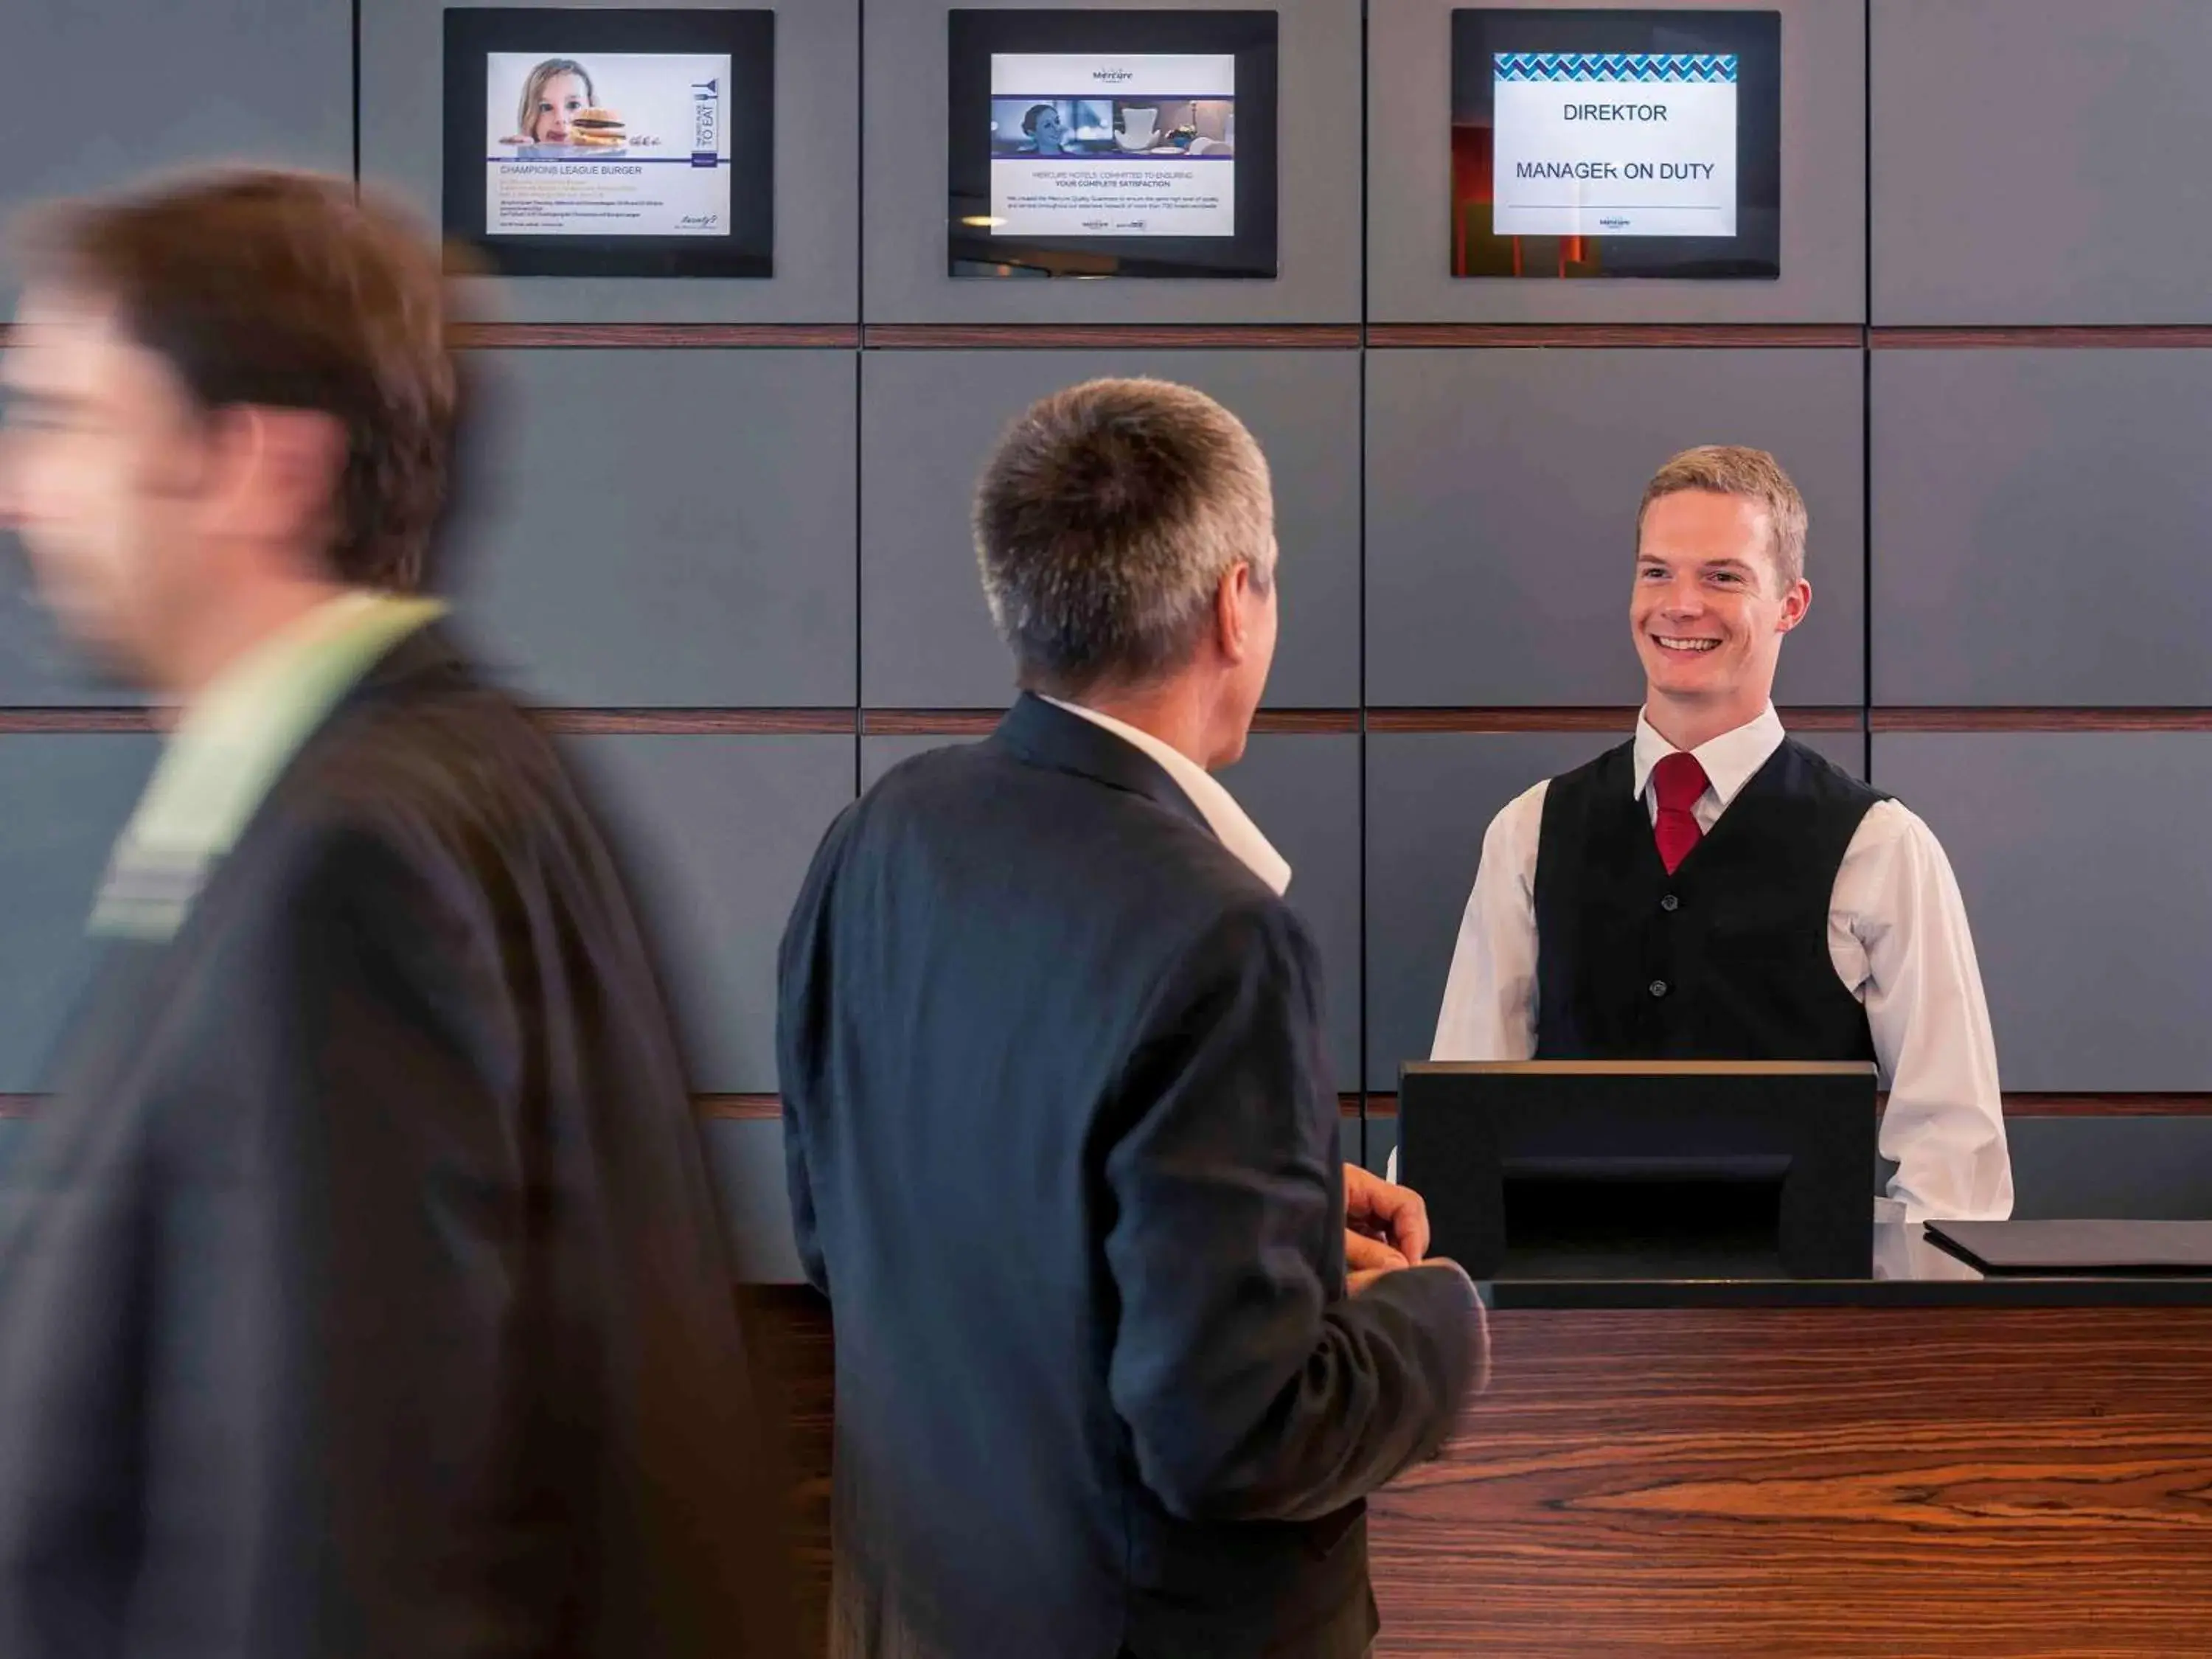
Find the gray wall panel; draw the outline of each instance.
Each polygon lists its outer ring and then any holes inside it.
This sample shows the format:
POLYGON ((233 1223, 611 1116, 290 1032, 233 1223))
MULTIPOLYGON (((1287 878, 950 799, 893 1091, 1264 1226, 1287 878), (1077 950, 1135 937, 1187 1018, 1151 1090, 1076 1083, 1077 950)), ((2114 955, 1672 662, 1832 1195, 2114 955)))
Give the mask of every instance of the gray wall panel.
MULTIPOLYGON (((9 166, 0 179, 0 219, 29 201, 110 188, 149 173, 204 161, 247 161, 346 173, 352 172, 352 6, 343 0, 15 0, 0 15, 9 75, 9 166)), ((0 270, 0 301, 12 310, 16 273, 0 270)))
POLYGON ((703 1141, 738 1279, 744 1283, 791 1284, 805 1280, 792 1233, 792 1215, 785 1176, 782 1123, 775 1121, 710 1119, 701 1125, 703 1141))
POLYGON ((2212 704, 2212 590, 2203 550, 2212 513, 2212 470, 2203 465, 2204 434, 2212 429, 2212 349, 1876 351, 1870 380, 1874 699, 1883 704, 2212 704))
MULTIPOLYGON (((1310 927, 1321 952, 1326 981, 1328 1038, 1336 1086, 1343 1091, 1358 1089, 1361 1008, 1361 898, 1358 738, 1353 734, 1267 733, 1251 738, 1244 760, 1220 775, 1225 787, 1293 868, 1288 900, 1310 927)), ((861 739, 863 787, 871 787, 892 767, 916 754, 948 745, 949 738, 925 737, 870 737, 861 739)))
POLYGON ((848 706, 856 699, 856 370, 848 351, 609 349, 490 352, 501 462, 488 469, 485 530, 465 564, 476 628, 491 659, 543 701, 583 707, 848 706))
MULTIPOLYGON (((747 0, 747 7, 776 11, 774 276, 770 279, 640 279, 548 277, 473 280, 465 285, 483 314, 495 319, 552 322, 656 321, 840 322, 857 318, 860 162, 850 139, 858 78, 859 0, 747 0)), ((368 0, 361 7, 362 163, 364 179, 395 189, 435 220, 441 210, 443 0, 368 0)), ((653 0, 660 9, 720 9, 721 0, 653 0)), ((629 0, 570 0, 574 9, 624 9, 629 0)), ((466 0, 473 7, 532 7, 542 0, 466 0)))
MULTIPOLYGON (((864 307, 868 322, 1351 322, 1361 313, 1360 0, 1274 0, 1279 17, 1279 275, 1275 280, 957 280, 947 276, 946 230, 949 191, 945 147, 949 0, 872 0, 867 15, 865 80, 867 228, 864 307)), ((1039 0, 961 0, 966 9, 1033 9, 1039 0)), ((1087 10, 1157 9, 1155 0, 1088 0, 1087 10)))
POLYGON ((820 837, 854 793, 854 740, 847 737, 617 736, 572 738, 566 746, 591 782, 665 972, 695 1088, 705 1092, 764 1092, 775 1091, 775 955, 783 925, 820 837))
MULTIPOLYGON (((1455 734, 1370 733, 1367 740, 1367 915, 1370 932, 1367 1087, 1395 1092, 1401 1062, 1428 1058, 1459 926, 1480 861, 1484 833, 1498 811, 1534 783, 1572 769, 1622 740, 1626 734, 1576 733, 1455 734)), ((1856 774, 1864 770, 1863 740, 1856 732, 1802 733, 1806 744, 1856 774)))
POLYGON ((1379 1175, 1388 1173, 1389 1158, 1395 1152, 1398 1141, 1397 1122, 1394 1116, 1371 1115, 1366 1121, 1360 1161, 1365 1168, 1379 1175))
POLYGON ((1637 702, 1644 685, 1628 628, 1636 508, 1650 474, 1675 451, 1702 443, 1741 442, 1774 450, 1804 492, 1812 520, 1807 565, 1816 598, 1808 621, 1786 644, 1776 696, 1783 703, 1856 705, 1862 699, 1864 545, 1862 358, 1851 351, 1618 349, 1375 352, 1367 368, 1367 700, 1373 704, 1488 705, 1620 704, 1637 702))
POLYGON ((38 597, 23 545, 15 532, 0 527, 0 707, 76 707, 143 704, 146 697, 98 669, 94 662, 66 641, 38 597))
POLYGON ((2212 1118, 2144 1115, 2047 1118, 2014 1117, 2008 1121, 2008 1141, 2014 1169, 2016 1218, 2120 1218, 2153 1219, 2212 1219, 2212 1118))
POLYGON ((2212 221, 2190 206, 2204 201, 2202 159, 2212 147, 2212 101, 2205 96, 2202 67, 2212 50, 2212 6, 2187 0, 1872 0, 1870 64, 1873 320, 1881 324, 2032 325, 2180 323, 2212 320, 2204 270, 2212 261, 2212 221))
POLYGON ((1267 696, 1270 707, 1353 705, 1358 698, 1358 425, 1360 366, 1355 352, 1096 351, 955 352, 869 352, 862 374, 862 699, 868 707, 990 707, 1011 696, 1012 661, 992 627, 980 585, 969 520, 974 483, 1001 430, 1032 401, 1059 388, 1100 375, 1150 374, 1184 381, 1219 399, 1248 424, 1270 460, 1282 562, 1282 629, 1267 696))
MULTIPOLYGON (((351 8, 346 0, 199 0, 150 6, 138 0, 18 0, 0 10, 0 59, 9 66, 8 167, 0 176, 0 222, 31 201, 112 188, 154 171, 206 161, 250 161, 351 173, 351 8)), ((136 696, 100 681, 59 641, 30 595, 19 550, 11 534, 0 529, 0 706, 76 705, 139 702, 136 696)), ((0 321, 13 313, 19 287, 13 261, 0 261, 0 321)))
POLYGON ((1620 739, 1602 733, 1559 733, 1489 735, 1370 733, 1366 761, 1368 916, 1375 944, 1369 963, 1367 1087, 1395 1092, 1401 1063, 1428 1057, 1460 922, 1479 864, 1484 831, 1498 811, 1533 783, 1577 766, 1620 739))
MULTIPOLYGON (((1368 149, 1374 160, 1367 232, 1371 321, 1688 321, 1857 322, 1865 316, 1865 0, 1695 0, 1665 9, 1777 9, 1782 14, 1782 243, 1779 279, 1711 282, 1673 279, 1561 280, 1455 278, 1449 274, 1450 20, 1453 9, 1518 9, 1524 0, 1377 0, 1370 7, 1368 149)), ((1576 9, 1650 9, 1649 0, 1585 0, 1576 9)))
POLYGON ((2212 895, 2202 826, 2212 814, 2212 733, 1876 733, 1873 744, 1873 781, 1920 813, 1944 844, 1966 902, 1995 1028, 2001 1077, 2008 1091, 2186 1091, 2212 1089, 2212 1024, 2204 1019, 2205 987, 2212 982, 2212 895))
POLYGON ((156 752, 156 740, 146 735, 69 735, 40 733, 0 736, 0 800, 9 804, 0 817, 0 1092, 27 1092, 47 1085, 46 1062, 82 991, 97 952, 84 927, 111 848, 137 799, 156 752))
POLYGON ((1254 736, 1243 762, 1222 774, 1222 781, 1294 870, 1287 898, 1312 931, 1323 963, 1330 1054, 1338 1090, 1359 1088, 1361 996, 1360 741, 1358 736, 1279 733, 1254 736))
MULTIPOLYGON (((1341 1121, 1340 1129, 1340 1155, 1346 1164, 1364 1165, 1364 1142, 1362 1122, 1356 1117, 1346 1117, 1341 1121)), ((5 1156, 4 1142, 0 1142, 0 1158, 5 1156)))

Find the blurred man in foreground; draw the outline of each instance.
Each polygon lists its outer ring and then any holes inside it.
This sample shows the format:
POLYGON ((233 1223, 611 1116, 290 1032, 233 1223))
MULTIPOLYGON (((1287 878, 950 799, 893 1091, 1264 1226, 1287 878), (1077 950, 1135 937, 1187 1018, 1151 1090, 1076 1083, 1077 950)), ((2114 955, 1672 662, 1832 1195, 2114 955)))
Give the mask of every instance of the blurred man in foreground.
POLYGON ((1157 381, 1097 381, 1045 399, 1012 425, 984 473, 975 515, 985 588, 1024 693, 989 741, 919 757, 889 775, 825 838, 784 939, 780 1040, 790 1179, 802 1259, 837 1318, 834 1654, 876 1659, 1358 1657, 1377 1628, 1368 1576, 1363 1498, 1439 1445, 1474 1383, 1484 1346, 1479 1305, 1457 1267, 1429 1261, 1419 1200, 1339 1162, 1337 1097, 1322 1055, 1321 970, 1310 935, 1281 897, 1291 872, 1209 770, 1239 758, 1276 641, 1275 550, 1267 464, 1242 424, 1202 394, 1157 381), (1346 1285, 1347 1224, 1367 1268, 1346 1285))
POLYGON ((244 172, 51 213, 30 229, 30 286, 8 355, 0 502, 67 629, 175 711, 159 768, 116 850, 93 922, 106 955, 45 1114, 0 1188, 0 1653, 15 1659, 724 1656, 789 1652, 774 1560, 775 1494, 757 1490, 753 1411, 725 1259, 666 1018, 627 902, 596 831, 544 736, 472 673, 420 590, 455 447, 456 386, 437 248, 341 180, 244 172))

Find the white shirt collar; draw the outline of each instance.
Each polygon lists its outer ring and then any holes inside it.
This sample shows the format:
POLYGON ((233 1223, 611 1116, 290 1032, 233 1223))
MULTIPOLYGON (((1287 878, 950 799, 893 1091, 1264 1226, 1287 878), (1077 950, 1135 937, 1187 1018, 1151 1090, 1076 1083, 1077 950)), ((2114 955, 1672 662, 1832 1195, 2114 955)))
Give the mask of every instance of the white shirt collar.
POLYGON ((1093 709, 1054 697, 1042 700, 1086 720, 1127 742, 1159 764, 1198 810, 1220 843, 1279 896, 1286 891, 1292 874, 1291 867, 1222 785, 1194 761, 1153 735, 1093 709))
MULTIPOLYGON (((1711 739, 1692 750, 1706 774, 1709 786, 1723 810, 1782 744, 1786 732, 1771 702, 1754 720, 1711 739)), ((1634 793, 1639 799, 1644 794, 1651 773, 1659 761, 1676 750, 1639 711, 1633 751, 1634 793)))

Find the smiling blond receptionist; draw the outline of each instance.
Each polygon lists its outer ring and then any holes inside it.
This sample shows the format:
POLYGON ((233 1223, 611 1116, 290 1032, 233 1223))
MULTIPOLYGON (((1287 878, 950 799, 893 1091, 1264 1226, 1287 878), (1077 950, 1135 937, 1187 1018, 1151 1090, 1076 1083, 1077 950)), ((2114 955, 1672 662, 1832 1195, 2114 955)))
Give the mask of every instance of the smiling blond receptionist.
POLYGON ((1755 449, 1714 447, 1690 450, 1666 463, 1648 485, 1641 508, 1630 622, 1648 687, 1634 739, 1510 802, 1489 825, 1449 977, 1432 1051, 1437 1060, 1625 1059, 1875 1060, 1889 1097, 1879 1149, 1899 1167, 1889 1190, 1910 1218, 2007 1217, 2014 1199, 1993 1038, 1964 904, 1943 849, 1920 818, 1786 736, 1770 699, 1783 640, 1807 615, 1806 507, 1775 458, 1755 449))

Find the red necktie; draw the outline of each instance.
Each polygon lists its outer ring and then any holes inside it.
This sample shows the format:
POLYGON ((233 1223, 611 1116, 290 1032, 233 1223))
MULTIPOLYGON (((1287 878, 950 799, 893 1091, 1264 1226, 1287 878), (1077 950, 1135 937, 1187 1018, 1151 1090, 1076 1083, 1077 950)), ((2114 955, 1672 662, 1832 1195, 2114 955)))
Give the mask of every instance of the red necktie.
POLYGON ((1703 836, 1693 811, 1694 805, 1708 786, 1707 775, 1694 754, 1676 751, 1659 760, 1651 775, 1658 806, 1653 829, 1657 848, 1667 872, 1671 875, 1703 836))

